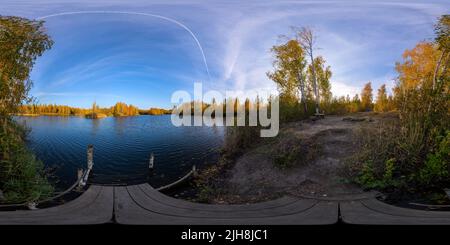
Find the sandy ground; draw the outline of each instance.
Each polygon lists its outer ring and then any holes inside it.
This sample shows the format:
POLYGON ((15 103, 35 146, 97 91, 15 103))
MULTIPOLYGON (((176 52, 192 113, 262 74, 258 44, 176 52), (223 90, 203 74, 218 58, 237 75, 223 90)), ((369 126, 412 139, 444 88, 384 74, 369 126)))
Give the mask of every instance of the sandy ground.
POLYGON ((306 196, 337 197, 352 194, 359 194, 364 191, 345 180, 345 160, 359 149, 354 140, 354 134, 358 132, 361 127, 374 126, 380 118, 372 114, 360 113, 351 115, 352 120, 348 120, 349 116, 328 116, 318 121, 308 120, 286 124, 280 129, 280 137, 272 142, 263 144, 253 149, 240 157, 226 175, 220 191, 223 195, 214 202, 236 203, 255 202, 276 198, 283 195, 306 196), (293 146, 304 147, 299 153, 310 156, 300 161, 293 162, 291 167, 281 168, 274 165, 274 157, 281 148, 286 146, 291 147, 293 146))

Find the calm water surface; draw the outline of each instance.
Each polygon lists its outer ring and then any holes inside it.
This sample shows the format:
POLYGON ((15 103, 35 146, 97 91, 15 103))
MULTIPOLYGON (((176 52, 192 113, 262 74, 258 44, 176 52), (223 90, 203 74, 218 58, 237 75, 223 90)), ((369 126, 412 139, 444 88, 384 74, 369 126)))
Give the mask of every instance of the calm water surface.
POLYGON ((90 181, 94 183, 105 184, 131 184, 147 182, 156 187, 173 182, 188 172, 194 164, 200 167, 213 163, 217 160, 219 150, 223 142, 224 127, 176 127, 171 124, 170 115, 158 116, 112 117, 98 120, 91 120, 80 117, 43 116, 37 117, 17 117, 17 121, 24 123, 31 129, 29 146, 47 167, 54 168, 58 183, 57 187, 64 188, 71 185, 76 179, 77 168, 86 168, 86 149, 89 144, 94 144, 94 166, 90 181), (155 158, 155 168, 152 172, 148 170, 148 158, 153 151, 155 158))

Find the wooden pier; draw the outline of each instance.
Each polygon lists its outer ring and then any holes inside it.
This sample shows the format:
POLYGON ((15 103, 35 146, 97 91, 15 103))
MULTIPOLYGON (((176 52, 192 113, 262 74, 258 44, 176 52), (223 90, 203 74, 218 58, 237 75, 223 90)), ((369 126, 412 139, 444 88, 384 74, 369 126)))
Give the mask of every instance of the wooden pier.
POLYGON ((402 208, 390 205, 373 198, 364 200, 341 202, 340 205, 341 217, 343 222, 351 224, 378 225, 388 224, 391 225, 450 225, 450 211, 430 211, 402 208))
POLYGON ((49 208, 33 210, 7 211, 0 211, 0 224, 21 225, 41 225, 76 224, 102 224, 110 222, 113 218, 113 202, 114 204, 113 193, 114 189, 112 187, 94 186, 89 186, 88 190, 75 200, 59 206, 49 208))
POLYGON ((239 205, 218 205, 194 203, 166 196, 147 184, 127 186, 106 186, 90 185, 86 192, 76 199, 60 206, 35 210, 7 211, 0 211, 0 224, 20 225, 25 224, 103 224, 107 223, 128 224, 146 224, 150 225, 163 224, 250 224, 265 224, 269 225, 286 224, 300 225, 309 224, 319 225, 332 224, 339 222, 351 224, 450 224, 450 211, 423 211, 397 207, 383 203, 370 194, 337 198, 285 197, 279 199, 255 204, 239 205))
POLYGON ((122 187, 115 188, 115 214, 116 222, 122 224, 332 224, 337 222, 337 203, 331 202, 293 198, 294 197, 286 197, 276 200, 256 204, 244 205, 214 205, 194 203, 169 197, 155 190, 147 184, 122 187))

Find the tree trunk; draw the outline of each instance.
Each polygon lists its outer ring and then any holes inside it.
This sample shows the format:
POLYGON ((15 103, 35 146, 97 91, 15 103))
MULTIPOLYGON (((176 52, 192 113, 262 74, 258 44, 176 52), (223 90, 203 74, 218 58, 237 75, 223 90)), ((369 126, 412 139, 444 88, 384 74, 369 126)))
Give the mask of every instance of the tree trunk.
POLYGON ((317 85, 315 70, 314 64, 314 60, 312 51, 312 47, 310 50, 311 68, 312 75, 313 81, 313 90, 314 90, 316 106, 315 110, 316 114, 319 114, 319 101, 317 85))
POLYGON ((304 113, 306 116, 307 112, 307 106, 305 94, 305 81, 303 80, 301 75, 299 74, 297 74, 300 86, 301 98, 301 102, 303 105, 304 109, 304 113))
MULTIPOLYGON (((437 79, 440 67, 445 57, 445 61, 446 60, 448 59, 446 50, 443 50, 439 59, 437 63, 433 74, 432 87, 431 94, 432 92, 432 101, 429 102, 427 112, 429 114, 431 112, 432 106, 434 100, 435 92, 436 94, 437 79)), ((445 74, 448 62, 445 62, 444 71, 443 70, 444 74, 445 74)))
POLYGON ((442 52, 437 64, 436 65, 433 76, 432 87, 433 92, 436 86, 436 83, 437 77, 441 63, 445 55, 445 50, 442 52))

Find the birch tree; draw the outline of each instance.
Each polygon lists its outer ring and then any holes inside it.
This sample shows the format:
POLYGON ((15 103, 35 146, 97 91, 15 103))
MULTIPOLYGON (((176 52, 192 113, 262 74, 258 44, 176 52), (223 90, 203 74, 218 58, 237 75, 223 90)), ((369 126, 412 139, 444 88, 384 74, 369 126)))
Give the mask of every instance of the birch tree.
POLYGON ((315 98, 315 102, 316 106, 315 110, 316 114, 320 114, 319 101, 319 94, 316 76, 315 66, 311 64, 314 64, 314 53, 316 37, 314 35, 312 29, 311 29, 307 27, 304 27, 297 31, 296 35, 298 42, 299 42, 303 49, 309 57, 310 60, 311 74, 311 80, 314 94, 315 98))
POLYGON ((307 109, 305 89, 306 89, 306 74, 305 69, 307 64, 305 57, 305 53, 297 40, 289 40, 285 43, 274 46, 271 50, 275 57, 273 64, 274 68, 274 72, 268 72, 267 76, 276 83, 282 99, 286 102, 290 103, 298 101, 298 92, 300 89, 300 97, 306 114, 307 109))
MULTIPOLYGON (((332 96, 331 89, 331 85, 330 81, 332 74, 330 66, 325 66, 326 61, 325 60, 322 56, 319 56, 314 59, 314 69, 316 74, 318 95, 319 101, 324 102, 322 103, 328 104, 331 102, 332 96)), ((310 69, 310 70, 312 74, 312 69, 310 69)))

